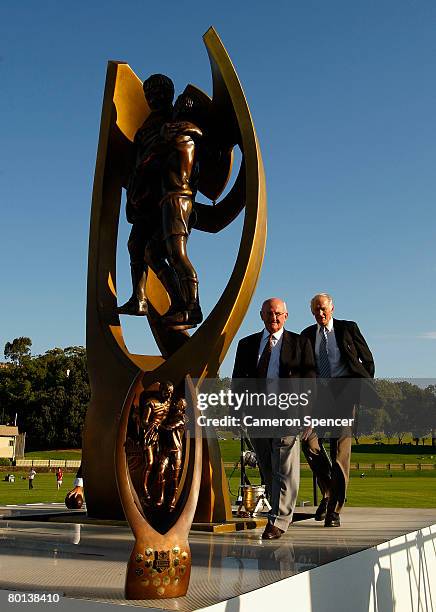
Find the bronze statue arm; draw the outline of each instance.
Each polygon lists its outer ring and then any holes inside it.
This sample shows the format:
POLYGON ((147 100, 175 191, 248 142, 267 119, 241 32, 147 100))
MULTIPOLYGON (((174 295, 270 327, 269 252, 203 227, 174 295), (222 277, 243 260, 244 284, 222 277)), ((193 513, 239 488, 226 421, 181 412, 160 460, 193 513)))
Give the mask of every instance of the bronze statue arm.
POLYGON ((182 136, 184 135, 192 137, 193 139, 197 139, 203 137, 203 133, 199 127, 194 124, 190 122, 184 121, 176 121, 178 122, 164 124, 161 131, 163 137, 166 141, 170 141, 178 136, 182 136))
POLYGON ((153 411, 153 405, 151 402, 147 402, 144 408, 144 413, 143 411, 142 419, 143 423, 148 423, 150 420, 151 415, 153 411))
POLYGON ((196 217, 193 227, 198 230, 213 233, 219 232, 232 222, 238 215, 245 205, 245 169, 243 161, 237 178, 230 192, 219 202, 214 206, 203 204, 199 202, 194 202, 194 209, 196 217))
POLYGON ((179 428, 184 428, 186 423, 186 421, 185 416, 179 416, 181 417, 177 418, 169 420, 169 419, 163 423, 161 427, 166 430, 169 431, 179 428))

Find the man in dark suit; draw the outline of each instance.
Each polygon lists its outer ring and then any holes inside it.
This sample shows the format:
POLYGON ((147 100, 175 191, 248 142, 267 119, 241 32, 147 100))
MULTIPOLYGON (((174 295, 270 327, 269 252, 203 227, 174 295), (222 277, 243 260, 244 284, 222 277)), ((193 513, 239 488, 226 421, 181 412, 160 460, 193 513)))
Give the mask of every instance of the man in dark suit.
MULTIPOLYGON (((307 327, 300 334, 310 341, 316 360, 318 378, 373 378, 375 370, 373 356, 357 324, 352 321, 333 319, 334 304, 331 295, 323 293, 314 296, 311 301, 311 310, 317 324, 307 327)), ((333 438, 331 446, 332 460, 331 468, 327 457, 320 445, 317 435, 314 431, 303 444, 303 449, 310 466, 316 475, 323 494, 323 498, 315 516, 316 521, 325 519, 325 527, 340 527, 340 512, 344 504, 349 476, 351 452, 352 432, 351 427, 344 427, 338 438, 333 438)), ((357 406, 358 398, 353 402, 353 392, 347 396, 350 400, 347 408, 350 417, 357 406)), ((337 391, 337 387, 330 386, 334 396, 337 391)), ((354 389, 357 387, 350 382, 347 387, 354 389)), ((346 389, 346 381, 340 388, 346 389)))
MULTIPOLYGON (((309 341, 295 333, 283 329, 288 315, 285 302, 278 298, 270 298, 263 303, 260 315, 265 326, 264 330, 242 339, 238 344, 232 378, 239 379, 313 378, 316 374, 314 357, 309 341)), ((252 438, 263 481, 269 495, 272 508, 269 514, 268 523, 262 536, 263 539, 275 539, 280 537, 287 529, 292 519, 298 493, 300 473, 300 445, 297 435, 289 435, 281 438, 252 438)), ((265 417, 269 408, 265 406, 265 417)))

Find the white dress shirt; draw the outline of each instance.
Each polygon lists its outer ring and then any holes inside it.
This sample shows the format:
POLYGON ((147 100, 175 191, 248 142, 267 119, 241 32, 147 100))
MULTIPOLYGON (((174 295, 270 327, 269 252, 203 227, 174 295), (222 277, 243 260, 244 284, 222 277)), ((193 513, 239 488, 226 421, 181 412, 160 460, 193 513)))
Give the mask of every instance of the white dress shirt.
MULTIPOLYGON (((331 377, 333 378, 347 376, 349 375, 349 370, 342 359, 340 351, 338 347, 334 330, 334 319, 332 318, 325 328, 327 333, 327 351, 330 367, 331 377)), ((319 357, 319 353, 321 338, 320 330, 321 326, 317 323, 317 330, 315 342, 315 356, 318 365, 319 357)))
MULTIPOLYGON (((272 349, 267 374, 267 378, 271 379, 274 378, 279 378, 280 364, 280 356, 284 327, 272 335, 272 349)), ((257 363, 258 363, 269 338, 270 334, 267 329, 264 329, 260 342, 257 363)))

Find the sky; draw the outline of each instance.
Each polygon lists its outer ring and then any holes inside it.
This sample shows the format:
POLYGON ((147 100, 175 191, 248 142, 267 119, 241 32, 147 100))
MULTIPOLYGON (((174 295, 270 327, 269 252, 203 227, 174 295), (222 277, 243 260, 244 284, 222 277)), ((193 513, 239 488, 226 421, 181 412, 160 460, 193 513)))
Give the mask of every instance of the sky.
MULTIPOLYGON (((436 261, 435 253, 436 134, 436 5, 431 0, 301 1, 205 1, 150 3, 144 0, 60 2, 56 0, 3 0, 0 6, 0 130, 1 248, 0 361, 5 343, 19 336, 30 336, 34 355, 54 348, 85 344, 86 275, 91 198, 107 60, 125 60, 142 80, 156 71, 170 75, 179 94, 190 81, 211 94, 211 72, 202 36, 211 24, 216 28, 236 68, 252 113, 265 165, 268 201, 268 235, 266 253, 257 289, 245 319, 222 366, 221 375, 230 375, 238 339, 262 328, 258 310, 263 300, 274 295, 286 300, 289 312, 287 328, 297 332, 313 322, 308 303, 315 293, 326 291, 334 296, 336 317, 357 321, 374 354, 377 377, 434 377, 436 373, 436 261)), ((217 236, 194 231, 189 240, 189 255, 199 274, 201 302, 205 315, 214 307, 230 276, 241 237, 242 216, 217 236)), ((122 317, 126 344, 133 353, 158 354, 144 319, 122 317)), ((117 286, 120 304, 130 296, 129 268, 126 244, 129 227, 122 213, 119 230, 117 260, 117 286)))

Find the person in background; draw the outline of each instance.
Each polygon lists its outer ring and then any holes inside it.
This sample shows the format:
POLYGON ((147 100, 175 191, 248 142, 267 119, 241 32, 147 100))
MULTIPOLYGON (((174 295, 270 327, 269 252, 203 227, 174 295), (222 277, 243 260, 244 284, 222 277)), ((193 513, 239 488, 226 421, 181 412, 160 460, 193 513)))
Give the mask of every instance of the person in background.
POLYGON ((63 472, 61 468, 62 467, 58 467, 56 471, 56 475, 57 489, 59 490, 62 485, 63 479, 63 472))
POLYGON ((33 467, 30 470, 28 478, 29 484, 29 490, 34 488, 33 485, 33 481, 36 474, 36 472, 33 467))

